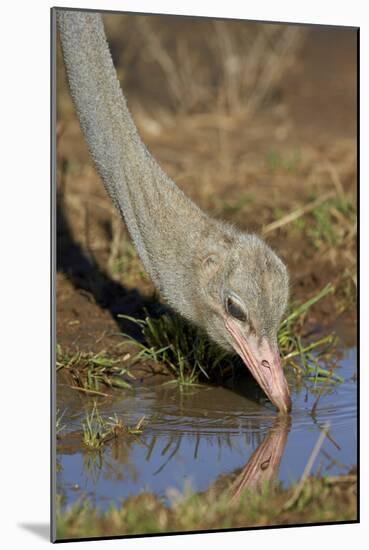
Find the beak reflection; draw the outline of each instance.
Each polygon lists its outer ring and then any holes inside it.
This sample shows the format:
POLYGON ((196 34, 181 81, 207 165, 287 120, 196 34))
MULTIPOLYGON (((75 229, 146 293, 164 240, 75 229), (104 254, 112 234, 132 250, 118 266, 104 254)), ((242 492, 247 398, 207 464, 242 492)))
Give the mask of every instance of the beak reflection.
POLYGON ((231 502, 233 502, 237 500, 245 489, 254 489, 268 482, 270 483, 276 480, 280 464, 286 445, 291 422, 290 418, 286 416, 280 416, 275 421, 265 438, 251 456, 241 473, 237 477, 231 486, 230 491, 231 502))

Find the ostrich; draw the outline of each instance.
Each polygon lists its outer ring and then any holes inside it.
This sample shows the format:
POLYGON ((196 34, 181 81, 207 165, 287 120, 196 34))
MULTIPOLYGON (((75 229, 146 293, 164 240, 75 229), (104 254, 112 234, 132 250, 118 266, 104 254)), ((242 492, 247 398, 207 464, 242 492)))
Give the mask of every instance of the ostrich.
POLYGON ((220 346, 240 356, 269 399, 281 413, 287 413, 291 407, 289 391, 280 360, 277 342, 277 330, 288 300, 288 273, 284 264, 268 245, 255 235, 242 232, 225 222, 213 219, 198 208, 162 170, 143 144, 129 111, 114 68, 101 16, 96 13, 63 10, 57 9, 56 14, 66 71, 72 98, 89 150, 108 193, 124 220, 143 265, 162 296, 174 310, 191 322, 201 327, 220 346))

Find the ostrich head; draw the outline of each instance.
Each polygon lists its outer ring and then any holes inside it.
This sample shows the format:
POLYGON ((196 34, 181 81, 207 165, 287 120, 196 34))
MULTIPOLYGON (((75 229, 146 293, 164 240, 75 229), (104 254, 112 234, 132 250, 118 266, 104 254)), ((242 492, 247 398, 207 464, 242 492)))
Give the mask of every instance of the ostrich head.
POLYGON ((221 238, 200 263, 200 284, 198 290, 198 296, 203 314, 201 323, 211 338, 224 348, 236 352, 242 359, 271 402, 283 413, 290 411, 291 403, 288 385, 284 375, 279 355, 277 340, 278 328, 288 300, 288 275, 286 267, 274 252, 260 239, 254 235, 233 232, 232 238, 221 238))

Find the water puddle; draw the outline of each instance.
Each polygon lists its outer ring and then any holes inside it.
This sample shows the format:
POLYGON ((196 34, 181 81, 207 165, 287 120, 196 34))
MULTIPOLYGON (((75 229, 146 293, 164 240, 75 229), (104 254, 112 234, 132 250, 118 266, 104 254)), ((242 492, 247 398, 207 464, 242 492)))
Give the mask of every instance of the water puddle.
POLYGON ((194 491, 204 491, 221 475, 233 474, 233 492, 236 497, 243 489, 265 480, 277 479, 285 486, 300 478, 324 426, 329 424, 329 430, 311 472, 332 475, 347 473, 357 463, 356 416, 356 349, 352 348, 344 352, 335 372, 344 379, 343 383, 330 386, 329 391, 324 391, 313 410, 321 384, 316 385, 312 382, 292 388, 293 413, 287 418, 278 417, 273 407, 263 400, 256 401, 247 398, 240 382, 236 389, 210 386, 196 387, 181 392, 177 387, 166 385, 143 387, 115 394, 115 398, 99 402, 99 412, 104 416, 116 414, 128 425, 133 425, 145 415, 144 433, 138 436, 123 436, 106 444, 101 452, 86 451, 81 444, 81 423, 86 412, 86 397, 63 386, 58 389, 58 408, 65 411, 62 422, 66 426, 58 445, 57 462, 57 492, 63 495, 65 504, 69 504, 86 494, 93 504, 104 510, 112 503, 119 504, 122 500, 145 490, 155 493, 169 503, 168 490, 173 489, 183 492, 188 485, 194 491))

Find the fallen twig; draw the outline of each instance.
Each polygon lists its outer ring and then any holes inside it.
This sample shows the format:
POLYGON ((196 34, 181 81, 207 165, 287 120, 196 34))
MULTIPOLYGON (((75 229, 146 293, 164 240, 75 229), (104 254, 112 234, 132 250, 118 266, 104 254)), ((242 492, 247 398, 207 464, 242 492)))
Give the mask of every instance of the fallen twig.
POLYGON ((335 191, 331 191, 326 193, 317 199, 309 203, 305 206, 300 207, 279 219, 271 223, 266 225, 262 230, 262 234, 264 235, 271 232, 292 222, 306 214, 312 211, 318 206, 336 195, 335 191))
POLYGON ((68 386, 72 389, 78 390, 84 392, 96 395, 99 395, 104 397, 108 397, 108 394, 99 391, 87 389, 79 386, 68 386))
POLYGON ((310 473, 314 463, 322 445, 327 434, 329 430, 330 425, 328 422, 323 428, 318 439, 310 456, 304 470, 303 474, 292 495, 284 505, 282 510, 288 510, 296 503, 300 496, 305 483, 310 473))

